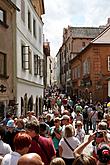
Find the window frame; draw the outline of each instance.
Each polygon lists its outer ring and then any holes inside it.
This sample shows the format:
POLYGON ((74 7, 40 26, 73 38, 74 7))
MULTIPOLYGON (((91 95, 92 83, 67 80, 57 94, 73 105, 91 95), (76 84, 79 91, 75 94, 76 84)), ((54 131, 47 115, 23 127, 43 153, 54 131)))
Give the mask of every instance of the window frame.
POLYGON ((0 7, 0 11, 4 12, 3 13, 3 20, 0 19, 0 23, 6 24, 6 11, 0 7))
POLYGON ((28 29, 31 33, 31 13, 29 9, 28 10, 28 29))
POLYGON ((108 71, 110 71, 110 54, 108 57, 108 62, 107 60, 108 64, 108 71))
POLYGON ((33 35, 36 39, 36 21, 34 17, 33 20, 33 35))
POLYGON ((25 70, 23 71, 28 70, 29 70, 29 50, 30 50, 29 46, 27 46, 23 43, 21 43, 21 51, 22 65, 22 70, 25 70))
POLYGON ((34 75, 37 76, 38 74, 38 55, 36 54, 34 54, 34 75))
MULTIPOLYGON (((2 54, 3 58, 3 69, 2 66, 2 62, 0 65, 1 65, 0 68, 4 71, 1 71, 0 76, 0 78, 5 77, 6 77, 7 71, 6 58, 7 55, 4 53, 0 51, 0 57, 2 54), (2 74, 2 72, 3 72, 3 73, 2 74)), ((0 58, 1 60, 1 56, 0 58)))

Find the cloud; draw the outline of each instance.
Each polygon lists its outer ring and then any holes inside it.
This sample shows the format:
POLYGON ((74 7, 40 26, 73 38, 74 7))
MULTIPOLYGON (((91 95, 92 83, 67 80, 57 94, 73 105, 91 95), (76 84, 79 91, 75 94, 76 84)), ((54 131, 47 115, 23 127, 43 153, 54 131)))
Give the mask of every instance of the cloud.
POLYGON ((51 55, 54 56, 56 55, 62 43, 63 35, 63 28, 65 28, 69 26, 67 25, 74 26, 97 26, 104 25, 107 23, 107 19, 110 15, 110 1, 108 0, 65 0, 44 0, 45 10, 45 14, 43 17, 44 26, 44 30, 45 38, 49 40, 51 48, 51 55))

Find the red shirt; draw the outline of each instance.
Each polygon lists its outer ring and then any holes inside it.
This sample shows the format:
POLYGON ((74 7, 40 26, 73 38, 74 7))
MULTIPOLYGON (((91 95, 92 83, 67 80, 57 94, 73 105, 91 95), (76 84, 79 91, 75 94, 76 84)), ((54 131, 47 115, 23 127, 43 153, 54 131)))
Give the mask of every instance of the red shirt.
POLYGON ((56 152, 51 138, 47 138, 42 136, 39 136, 39 138, 35 137, 32 141, 31 148, 29 150, 30 153, 36 153, 40 155, 42 159, 42 161, 43 161, 45 165, 49 165, 52 158, 52 157, 56 155, 56 152))

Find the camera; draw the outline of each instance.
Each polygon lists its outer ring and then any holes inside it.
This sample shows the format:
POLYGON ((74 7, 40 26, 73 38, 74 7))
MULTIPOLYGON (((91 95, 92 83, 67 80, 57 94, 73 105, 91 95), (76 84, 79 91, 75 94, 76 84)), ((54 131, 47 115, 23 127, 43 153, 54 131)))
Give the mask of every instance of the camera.
POLYGON ((96 132, 95 137, 98 138, 102 138, 103 136, 103 132, 96 132))

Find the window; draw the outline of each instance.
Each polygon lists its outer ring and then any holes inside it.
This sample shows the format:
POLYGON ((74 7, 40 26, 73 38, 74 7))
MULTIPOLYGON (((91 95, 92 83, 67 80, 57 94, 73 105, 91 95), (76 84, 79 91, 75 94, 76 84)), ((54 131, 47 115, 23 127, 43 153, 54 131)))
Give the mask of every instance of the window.
POLYGON ((5 54, 1 52, 0 53, 0 77, 6 76, 6 54, 5 54))
POLYGON ((83 63, 83 75, 85 75, 90 73, 90 61, 86 59, 83 63))
POLYGON ((38 75, 38 57, 39 59, 38 55, 34 55, 34 75, 38 75))
POLYGON ((6 23, 6 12, 4 10, 0 8, 0 22, 2 23, 6 23))
POLYGON ((30 48, 29 49, 29 73, 32 74, 32 52, 30 48))
POLYGON ((110 56, 108 56, 108 71, 110 71, 110 56))
MULTIPOLYGON (((43 74, 43 59, 40 59, 39 65, 40 63, 39 68, 39 74, 42 78, 43 74)), ((51 73, 52 73, 52 72, 51 71, 51 73)))
POLYGON ((39 26, 39 42, 41 45, 41 36, 42 38, 41 33, 41 28, 39 26))
POLYGON ((23 21, 24 23, 25 21, 25 4, 24 0, 21 0, 21 18, 23 21))
POLYGON ((33 20, 33 34, 36 39, 36 22, 34 18, 33 20))
POLYGON ((29 49, 30 51, 29 46, 25 46, 24 44, 21 44, 21 49, 22 63, 22 69, 25 70, 29 70, 29 49))
POLYGON ((85 42, 82 42, 82 47, 85 47, 85 42))
POLYGON ((80 77, 80 66, 78 66, 77 69, 77 75, 79 79, 80 77))
POLYGON ((31 14, 29 10, 28 11, 28 28, 31 33, 31 14))

